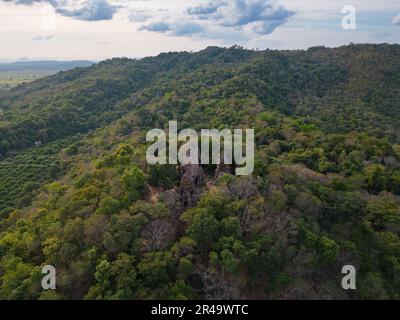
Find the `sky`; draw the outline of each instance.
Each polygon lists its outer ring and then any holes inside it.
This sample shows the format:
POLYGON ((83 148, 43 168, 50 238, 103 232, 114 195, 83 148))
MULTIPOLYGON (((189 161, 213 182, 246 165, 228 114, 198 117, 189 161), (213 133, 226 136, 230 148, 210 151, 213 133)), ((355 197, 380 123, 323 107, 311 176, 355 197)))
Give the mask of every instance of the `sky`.
POLYGON ((236 44, 250 49, 304 49, 314 46, 325 46, 332 47, 354 43, 400 43, 400 0, 250 0, 39 0, 0 0, 0 61, 16 60, 21 58, 67 60, 87 60, 98 61, 114 57, 138 58, 171 51, 197 51, 210 46, 223 46, 228 47, 236 44))

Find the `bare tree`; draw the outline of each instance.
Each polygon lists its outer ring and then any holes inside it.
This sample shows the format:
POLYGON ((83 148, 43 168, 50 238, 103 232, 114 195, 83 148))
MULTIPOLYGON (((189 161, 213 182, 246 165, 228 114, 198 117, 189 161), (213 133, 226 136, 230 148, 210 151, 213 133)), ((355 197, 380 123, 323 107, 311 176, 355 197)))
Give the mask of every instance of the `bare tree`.
POLYGON ((238 281, 230 277, 224 276, 216 270, 211 268, 203 266, 199 268, 198 273, 202 281, 203 285, 203 292, 205 300, 237 300, 241 298, 239 286, 238 281))
POLYGON ((170 222, 165 219, 158 219, 149 223, 142 232, 142 237, 145 239, 144 248, 145 251, 157 251, 164 250, 167 246, 174 238, 176 231, 174 227, 170 222))

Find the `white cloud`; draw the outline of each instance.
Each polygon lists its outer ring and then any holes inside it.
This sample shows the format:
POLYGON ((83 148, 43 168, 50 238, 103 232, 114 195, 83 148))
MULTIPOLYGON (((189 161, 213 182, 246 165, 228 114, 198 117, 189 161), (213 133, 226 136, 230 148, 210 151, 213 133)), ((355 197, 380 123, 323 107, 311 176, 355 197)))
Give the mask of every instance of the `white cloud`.
POLYGON ((95 21, 108 20, 112 19, 114 15, 117 11, 118 7, 110 3, 106 0, 1 0, 4 2, 13 3, 17 5, 23 5, 30 6, 36 3, 41 3, 46 2, 53 6, 55 10, 58 14, 80 20, 89 21, 95 21))
POLYGON ((133 22, 144 22, 148 20, 152 17, 148 11, 144 10, 137 9, 132 12, 131 11, 128 15, 129 20, 133 22))
POLYGON ((239 34, 244 32, 254 36, 258 34, 263 35, 270 34, 277 28, 287 22, 288 18, 294 15, 294 11, 288 10, 274 0, 218 0, 211 3, 200 3, 199 5, 186 8, 183 15, 176 15, 155 21, 140 27, 140 30, 144 30, 163 33, 175 36, 194 36, 207 38, 211 36, 220 36, 224 39, 224 33, 228 34, 234 30, 239 34))
MULTIPOLYGON (((361 0, 352 0, 358 12, 357 30, 348 33, 340 28, 342 5, 348 4, 348 0, 279 0, 272 11, 264 10, 260 0, 246 1, 248 9, 240 10, 240 1, 230 0, 228 4, 221 0, 104 0, 116 10, 111 19, 92 20, 88 17, 96 14, 96 10, 82 10, 84 4, 93 3, 86 0, 57 0, 60 6, 69 12, 81 13, 75 15, 56 13, 54 6, 50 4, 50 0, 23 0, 29 5, 16 5, 16 0, 8 1, 0 0, 0 59, 15 58, 26 56, 31 58, 78 59, 100 60, 116 56, 140 57, 157 54, 165 51, 198 50, 210 45, 220 45, 227 46, 239 44, 249 48, 301 49, 316 45, 337 46, 354 42, 359 43, 366 42, 377 43, 381 42, 399 43, 398 25, 391 23, 394 15, 398 12, 398 0, 383 0, 376 2, 361 0), (280 5, 286 10, 295 14, 283 20, 271 13, 280 5), (49 18, 49 11, 54 17, 56 24, 54 29, 48 30, 43 28, 43 20, 49 18), (31 39, 54 35, 51 41, 31 39), (253 10, 258 6, 259 10, 253 10)), ((272 4, 268 0, 263 3, 272 4)))
POLYGON ((34 41, 40 41, 45 40, 43 41, 48 41, 54 38, 54 36, 53 35, 49 35, 47 36, 36 36, 31 39, 34 41))

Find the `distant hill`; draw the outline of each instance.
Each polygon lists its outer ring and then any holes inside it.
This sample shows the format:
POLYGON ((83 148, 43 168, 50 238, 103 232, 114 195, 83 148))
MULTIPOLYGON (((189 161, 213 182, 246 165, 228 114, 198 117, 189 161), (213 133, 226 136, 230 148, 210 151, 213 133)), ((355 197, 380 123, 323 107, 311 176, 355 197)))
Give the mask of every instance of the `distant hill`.
POLYGON ((39 71, 56 72, 69 70, 78 67, 88 67, 94 64, 92 63, 94 62, 81 60, 82 61, 29 61, 23 60, 25 61, 20 61, 9 63, 0 63, 0 72, 14 72, 39 71))
POLYGON ((0 92, 8 91, 21 84, 28 83, 43 77, 55 74, 61 71, 65 71, 81 67, 89 67, 93 65, 93 62, 87 61, 31 61, 24 58, 15 62, 5 63, 0 63, 0 92))

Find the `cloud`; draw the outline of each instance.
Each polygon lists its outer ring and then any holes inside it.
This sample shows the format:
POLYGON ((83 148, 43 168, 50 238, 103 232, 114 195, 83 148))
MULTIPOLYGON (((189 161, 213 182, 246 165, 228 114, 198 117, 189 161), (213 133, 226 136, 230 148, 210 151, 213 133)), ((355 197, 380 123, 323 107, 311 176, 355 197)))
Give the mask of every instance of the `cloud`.
POLYGON ((197 7, 190 7, 186 10, 187 14, 192 15, 207 15, 212 14, 217 12, 218 8, 222 5, 221 3, 217 4, 208 3, 208 4, 196 6, 197 7))
POLYGON ((208 15, 208 19, 226 27, 243 27, 249 25, 253 25, 253 30, 258 33, 263 34, 270 34, 278 27, 286 22, 290 17, 294 15, 294 11, 289 10, 284 7, 273 0, 232 0, 230 1, 222 1, 216 11, 208 15))
POLYGON ((233 33, 237 32, 242 39, 244 34, 255 37, 259 35, 265 35, 273 33, 275 29, 287 22, 290 17, 294 15, 294 11, 287 9, 276 0, 212 0, 202 0, 196 5, 185 8, 180 12, 176 10, 172 12, 153 7, 149 5, 144 8, 134 8, 139 2, 130 7, 128 0, 0 0, 14 3, 18 5, 31 5, 39 2, 51 4, 58 14, 80 20, 88 21, 111 20, 120 9, 131 22, 139 22, 143 24, 137 30, 161 33, 172 36, 180 36, 187 37, 194 36, 211 39, 219 37, 223 40, 227 38, 224 34, 231 39, 233 33))
MULTIPOLYGON (((142 26, 139 30, 144 30, 164 33, 175 36, 190 36, 194 35, 206 38, 213 38, 217 35, 224 39, 224 34, 232 34, 232 32, 243 33, 245 32, 251 35, 264 35, 272 33, 278 27, 287 22, 290 17, 294 15, 294 12, 285 8, 274 0, 217 0, 212 3, 205 3, 185 9, 182 15, 176 15, 172 18, 170 17, 160 18, 155 22, 142 26)), ((243 34, 239 36, 243 39, 243 34)))
POLYGON ((132 13, 130 13, 128 17, 130 21, 135 22, 144 22, 148 20, 153 17, 148 13, 150 12, 143 10, 136 10, 132 13))
POLYGON ((188 23, 183 23, 173 26, 173 35, 178 36, 188 36, 201 33, 201 32, 205 31, 205 28, 199 24, 192 22, 186 22, 188 23))
POLYGON ((393 24, 400 25, 400 14, 396 16, 395 16, 392 21, 393 24))
POLYGON ((37 36, 33 38, 32 37, 32 41, 48 41, 54 38, 54 36, 52 35, 48 35, 50 36, 37 36))
POLYGON ((253 29, 254 31, 255 32, 259 34, 269 34, 271 33, 278 27, 285 22, 282 20, 272 20, 270 21, 264 21, 259 23, 255 25, 253 29))
POLYGON ((189 36, 200 33, 205 31, 204 27, 196 23, 192 22, 174 23, 172 24, 164 22, 157 22, 142 26, 138 30, 143 30, 161 33, 167 33, 172 36, 189 36))
POLYGON ((62 7, 57 4, 53 5, 58 13, 65 16, 72 17, 79 20, 90 21, 111 20, 118 9, 118 7, 107 2, 107 0, 87 0, 82 3, 80 7, 76 9, 72 9, 67 6, 62 7))
POLYGON ((32 5, 35 3, 48 3, 53 6, 55 10, 58 14, 80 20, 88 21, 92 21, 111 20, 116 12, 118 11, 119 7, 111 4, 106 0, 0 0, 5 2, 14 3, 17 5, 32 5))
POLYGON ((169 24, 164 22, 156 22, 150 24, 141 26, 139 29, 140 30, 152 31, 155 32, 164 33, 171 30, 171 28, 169 24))
POLYGON ((1 0, 4 2, 10 3, 14 3, 18 5, 31 5, 36 2, 40 2, 40 0, 1 0))

